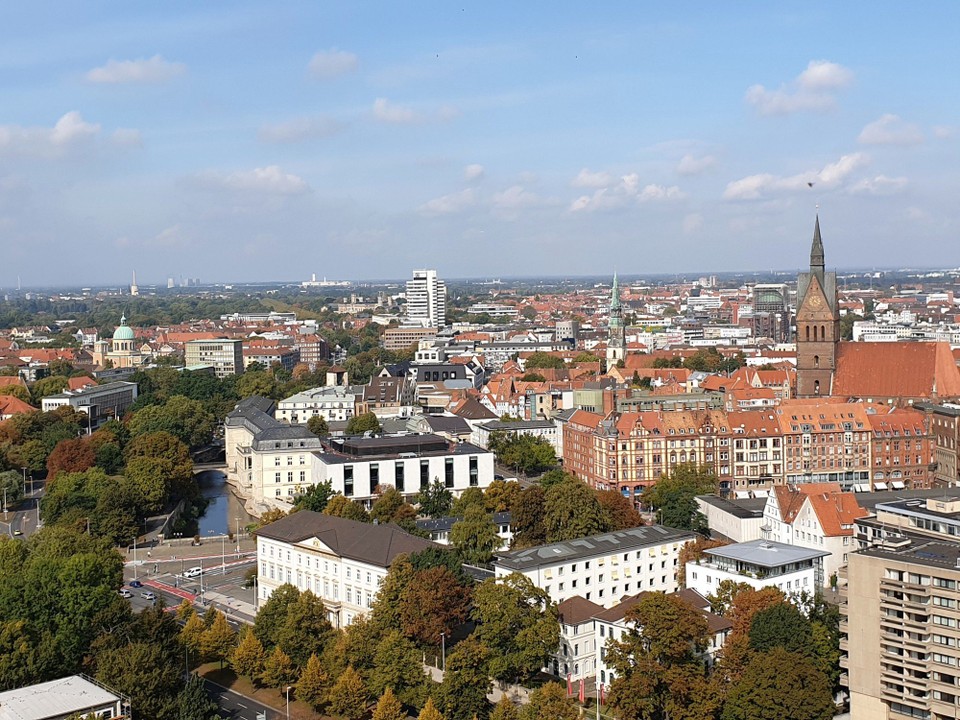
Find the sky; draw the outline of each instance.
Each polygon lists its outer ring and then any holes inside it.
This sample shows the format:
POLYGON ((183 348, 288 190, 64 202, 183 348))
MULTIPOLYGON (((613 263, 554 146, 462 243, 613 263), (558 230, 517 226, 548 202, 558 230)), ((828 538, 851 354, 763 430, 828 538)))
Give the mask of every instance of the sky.
POLYGON ((960 46, 960 2, 923 2, 465 2, 83 2, 7 3, 0 30, 0 287, 66 285, 127 284, 134 269, 142 286, 186 276, 209 282, 279 281, 326 277, 340 280, 397 279, 426 266, 449 278, 554 275, 686 273, 800 268, 806 263, 817 208, 830 267, 960 267, 960 46))

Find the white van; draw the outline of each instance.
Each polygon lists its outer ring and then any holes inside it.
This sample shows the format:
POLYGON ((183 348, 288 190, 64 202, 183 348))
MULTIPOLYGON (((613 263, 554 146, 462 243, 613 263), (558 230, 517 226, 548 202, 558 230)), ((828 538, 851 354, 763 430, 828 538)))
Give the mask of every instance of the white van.
POLYGON ((184 572, 183 575, 184 578, 190 578, 197 577, 203 574, 204 571, 202 567, 197 566, 189 569, 184 572))

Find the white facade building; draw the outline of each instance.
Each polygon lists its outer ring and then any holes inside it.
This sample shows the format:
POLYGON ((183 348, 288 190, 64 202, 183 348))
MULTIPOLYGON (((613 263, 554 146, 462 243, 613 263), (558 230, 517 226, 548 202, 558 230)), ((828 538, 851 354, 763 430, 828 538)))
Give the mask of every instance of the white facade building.
POLYGON ((345 421, 354 417, 357 397, 363 395, 363 387, 333 385, 315 388, 299 393, 278 402, 276 413, 276 419, 292 424, 306 424, 311 417, 318 416, 329 422, 345 421))
POLYGON ((409 534, 394 525, 374 525, 308 511, 299 511, 257 530, 258 570, 258 602, 262 605, 278 587, 290 583, 302 591, 309 590, 323 601, 330 621, 336 628, 348 625, 356 618, 369 612, 380 586, 394 559, 398 554, 419 552, 434 545, 429 541, 409 534))
POLYGON ((518 572, 529 578, 533 584, 547 592, 552 600, 558 604, 576 595, 605 607, 613 606, 625 595, 646 591, 674 592, 677 588, 678 555, 682 546, 697 536, 693 533, 656 525, 640 527, 498 554, 493 563, 496 578, 518 572))
POLYGON ((598 646, 595 628, 595 616, 603 612, 605 608, 579 596, 575 596, 564 601, 558 605, 561 641, 559 650, 552 656, 547 671, 562 678, 569 678, 575 682, 595 675, 597 667, 597 654, 598 646))
POLYGON ((721 536, 735 542, 743 542, 760 539, 763 535, 761 529, 764 524, 764 498, 726 499, 711 494, 695 498, 699 509, 705 517, 712 536, 721 536))
POLYGON ((551 444, 558 458, 562 456, 562 428, 551 420, 534 420, 530 421, 488 421, 474 426, 471 439, 476 444, 482 447, 489 447, 490 437, 493 433, 499 432, 509 435, 526 435, 542 438, 551 444))
POLYGON ((409 323, 425 327, 443 328, 446 324, 446 287, 444 282, 438 279, 436 270, 413 270, 413 279, 406 282, 406 316, 409 323))
POLYGON ((696 591, 705 597, 715 593, 719 584, 725 580, 730 580, 735 583, 745 583, 756 589, 767 587, 776 587, 788 595, 803 592, 813 595, 823 584, 823 573, 822 558, 829 553, 765 540, 755 540, 705 550, 705 557, 701 560, 688 562, 685 569, 687 587, 696 591))
POLYGON ((136 383, 119 381, 98 385, 89 385, 77 390, 67 390, 61 393, 42 398, 42 412, 49 412, 61 406, 69 405, 78 411, 86 413, 89 418, 89 429, 94 430, 109 420, 122 418, 129 406, 133 404, 138 395, 138 387, 136 383))

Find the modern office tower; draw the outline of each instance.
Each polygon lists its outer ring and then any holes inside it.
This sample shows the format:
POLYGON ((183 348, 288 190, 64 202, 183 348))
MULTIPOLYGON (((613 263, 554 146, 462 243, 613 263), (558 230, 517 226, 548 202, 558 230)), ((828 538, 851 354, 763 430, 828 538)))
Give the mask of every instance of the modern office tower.
POLYGON ((444 282, 438 278, 435 270, 424 270, 413 270, 413 279, 408 281, 406 287, 407 313, 408 323, 427 327, 443 328, 446 324, 446 287, 444 282))
POLYGON ((202 365, 210 365, 214 367, 217 377, 242 374, 244 370, 242 347, 242 339, 215 339, 213 340, 190 340, 185 345, 185 363, 187 367, 202 365))

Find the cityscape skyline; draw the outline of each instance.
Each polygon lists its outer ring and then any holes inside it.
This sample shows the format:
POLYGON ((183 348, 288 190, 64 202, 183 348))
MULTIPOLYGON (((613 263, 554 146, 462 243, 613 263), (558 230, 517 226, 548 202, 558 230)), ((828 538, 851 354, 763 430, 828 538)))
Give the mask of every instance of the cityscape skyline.
POLYGON ((957 50, 945 33, 960 20, 960 9, 941 1, 916 10, 892 4, 881 14, 816 1, 797 8, 751 4, 727 8, 690 7, 681 18, 667 8, 620 6, 588 19, 574 8, 539 9, 498 4, 396 8, 381 4, 326 9, 296 2, 203 7, 178 2, 151 9, 62 2, 55 13, 17 6, 1 33, 0 84, 9 100, 0 118, 0 287, 45 286, 116 283, 136 269, 142 286, 160 284, 188 264, 192 275, 227 282, 302 280, 305 267, 329 277, 388 277, 402 267, 436 267, 442 277, 581 274, 668 274, 800 267, 816 206, 820 206, 833 267, 960 266, 954 202, 958 148, 957 50), (31 266, 39 252, 59 260, 41 271, 31 266), (385 38, 380 26, 400 31, 385 38))

